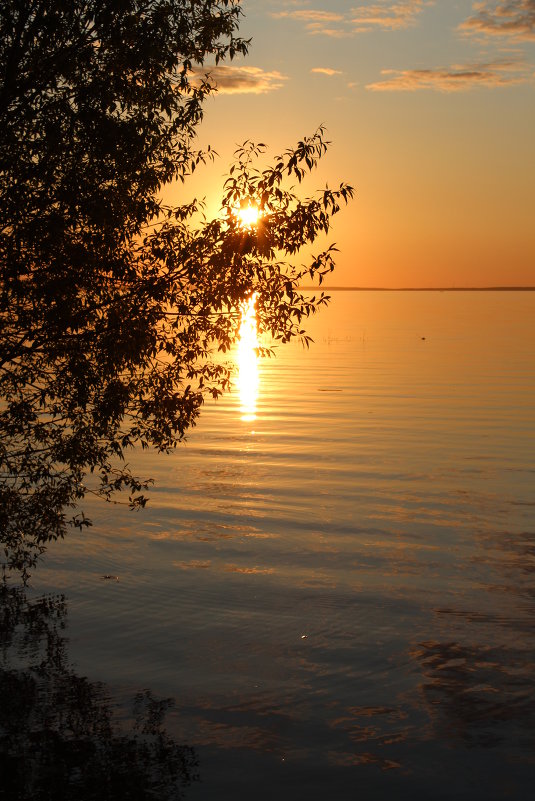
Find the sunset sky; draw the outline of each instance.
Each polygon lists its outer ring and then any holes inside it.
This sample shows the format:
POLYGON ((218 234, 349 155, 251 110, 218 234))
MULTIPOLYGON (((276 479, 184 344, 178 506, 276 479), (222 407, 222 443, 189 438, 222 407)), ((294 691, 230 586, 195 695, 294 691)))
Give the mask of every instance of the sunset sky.
POLYGON ((241 36, 253 38, 248 58, 212 70, 220 88, 217 97, 208 101, 200 141, 213 145, 222 158, 191 187, 212 201, 217 180, 223 174, 236 144, 248 139, 267 142, 275 153, 325 124, 333 146, 308 191, 345 180, 357 187, 356 200, 336 219, 331 238, 341 249, 332 285, 375 286, 438 286, 535 285, 535 0, 476 2, 469 0, 359 0, 244 0, 241 36))

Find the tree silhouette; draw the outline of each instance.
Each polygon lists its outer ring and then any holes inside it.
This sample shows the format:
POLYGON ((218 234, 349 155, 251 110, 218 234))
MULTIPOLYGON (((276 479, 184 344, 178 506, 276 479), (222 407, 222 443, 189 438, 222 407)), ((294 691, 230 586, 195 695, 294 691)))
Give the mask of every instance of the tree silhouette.
POLYGON ((0 691, 3 699, 0 708, 0 797, 14 801, 146 801, 157 798, 161 801, 180 801, 185 788, 197 777, 197 759, 193 749, 177 743, 163 728, 164 715, 172 705, 172 699, 157 700, 147 689, 134 698, 132 724, 118 724, 106 686, 77 675, 68 663, 67 640, 64 633, 66 610, 65 598, 49 596, 30 602, 22 589, 8 587, 5 583, 0 586, 0 691))
POLYGON ((303 278, 320 280, 333 266, 333 246, 327 247, 305 267, 295 267, 284 261, 329 228, 331 217, 353 193, 347 184, 301 200, 284 181, 303 179, 327 148, 323 128, 274 159, 273 165, 260 170, 256 161, 266 148, 246 142, 237 152, 223 189, 220 215, 210 222, 196 200, 173 209, 163 206, 159 190, 171 180, 184 180, 214 152, 196 150, 194 139, 205 97, 215 91, 202 65, 247 52, 247 43, 235 35, 241 11, 237 0, 5 0, 0 16, 0 325, 0 535, 5 565, 26 575, 49 540, 64 536, 68 525, 89 525, 83 513, 72 511, 89 490, 106 498, 126 487, 132 507, 145 505, 144 483, 133 475, 123 461, 125 450, 135 445, 166 451, 175 446, 196 419, 205 395, 216 396, 228 386, 230 371, 221 357, 237 335, 236 310, 242 300, 256 292, 259 327, 285 342, 296 336, 308 343, 301 320, 327 301, 322 292, 312 298, 298 291, 303 278), (234 210, 245 203, 257 204, 262 220, 254 229, 244 228, 234 210))

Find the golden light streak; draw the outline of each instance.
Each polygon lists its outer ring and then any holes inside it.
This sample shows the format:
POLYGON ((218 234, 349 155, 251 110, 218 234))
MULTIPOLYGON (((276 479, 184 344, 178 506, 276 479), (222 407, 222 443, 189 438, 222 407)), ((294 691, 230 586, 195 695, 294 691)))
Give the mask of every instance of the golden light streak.
POLYGON ((241 412, 241 420, 246 421, 252 421, 256 419, 256 409, 259 387, 259 373, 257 349, 259 345, 257 331, 257 325, 255 308, 256 293, 241 305, 241 314, 242 312, 237 350, 238 374, 238 384, 240 396, 241 412))

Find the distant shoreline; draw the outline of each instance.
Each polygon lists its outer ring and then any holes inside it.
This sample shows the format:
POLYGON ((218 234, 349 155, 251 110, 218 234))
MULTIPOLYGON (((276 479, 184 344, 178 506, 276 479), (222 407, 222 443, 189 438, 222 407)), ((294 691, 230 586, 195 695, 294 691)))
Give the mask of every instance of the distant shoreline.
MULTIPOLYGON (((405 292, 508 292, 517 291, 528 292, 535 291, 535 286, 499 286, 477 287, 371 287, 349 286, 325 286, 323 285, 319 288, 326 291, 382 291, 405 292)), ((317 291, 318 287, 299 287, 303 290, 313 290, 317 291)))

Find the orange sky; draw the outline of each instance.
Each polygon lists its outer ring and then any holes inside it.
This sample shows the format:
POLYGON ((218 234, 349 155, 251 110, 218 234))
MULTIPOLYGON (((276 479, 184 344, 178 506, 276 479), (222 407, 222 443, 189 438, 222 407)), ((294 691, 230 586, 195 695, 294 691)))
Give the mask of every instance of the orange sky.
POLYGON ((215 202, 217 186, 236 144, 248 139, 267 142, 275 154, 325 123, 333 145, 309 190, 345 180, 357 187, 356 199, 336 219, 331 239, 341 250, 331 285, 374 286, 442 286, 535 285, 535 161, 534 154, 535 108, 535 0, 475 3, 470 0, 373 0, 314 0, 243 0, 242 36, 253 38, 248 58, 215 72, 221 91, 207 103, 200 139, 220 152, 219 161, 173 198, 178 201, 193 192, 215 202))

